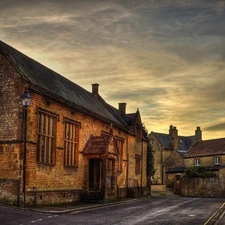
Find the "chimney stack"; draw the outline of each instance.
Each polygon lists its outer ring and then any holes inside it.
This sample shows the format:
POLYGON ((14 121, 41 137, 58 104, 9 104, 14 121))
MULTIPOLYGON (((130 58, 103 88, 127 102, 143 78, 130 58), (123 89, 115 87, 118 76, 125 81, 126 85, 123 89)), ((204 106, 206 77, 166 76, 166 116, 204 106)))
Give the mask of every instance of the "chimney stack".
POLYGON ((99 95, 98 91, 99 85, 98 83, 94 83, 93 85, 92 83, 92 93, 96 95, 99 95))
POLYGON ((172 136, 173 130, 173 125, 170 125, 169 134, 171 136, 172 136))
POLYGON ((178 135, 178 131, 176 127, 172 125, 170 125, 169 134, 172 138, 172 144, 173 150, 178 150, 179 144, 178 135))
POLYGON ((126 114, 126 103, 121 103, 117 104, 119 105, 119 110, 121 114, 126 114))
POLYGON ((196 140, 202 140, 202 132, 200 128, 201 127, 196 127, 195 134, 196 140))

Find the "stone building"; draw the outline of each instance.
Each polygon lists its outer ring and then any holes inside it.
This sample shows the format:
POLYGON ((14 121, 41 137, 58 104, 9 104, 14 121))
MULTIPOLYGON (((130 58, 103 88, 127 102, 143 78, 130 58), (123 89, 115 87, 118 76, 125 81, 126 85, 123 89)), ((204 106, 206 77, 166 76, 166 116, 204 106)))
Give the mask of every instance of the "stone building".
POLYGON ((184 171, 184 156, 187 152, 191 146, 197 139, 201 139, 201 131, 199 126, 196 130, 195 135, 191 136, 182 136, 178 135, 178 131, 175 126, 171 125, 169 128, 169 133, 167 134, 152 132, 150 133, 149 138, 150 143, 154 152, 154 163, 155 173, 153 179, 153 184, 167 184, 169 180, 173 178, 176 174, 184 171))
POLYGON ((146 195, 146 162, 147 138, 142 135, 142 124, 139 110, 130 114, 126 114, 126 103, 120 103, 118 109, 110 105, 99 95, 99 84, 92 84, 92 91, 91 93, 57 73, 28 57, 5 43, 0 41, 0 153, 0 200, 19 206, 26 205, 33 205, 50 204, 80 201, 81 196, 88 196, 93 192, 98 193, 102 199, 109 200, 132 196, 146 195), (23 106, 21 102, 21 96, 24 97, 23 93, 32 98, 29 106, 23 106))
POLYGON ((225 138, 220 138, 218 139, 204 140, 200 140, 194 143, 190 150, 185 154, 184 159, 184 163, 185 167, 190 167, 201 166, 206 167, 207 171, 215 173, 219 178, 224 178, 225 174, 225 144, 225 138))

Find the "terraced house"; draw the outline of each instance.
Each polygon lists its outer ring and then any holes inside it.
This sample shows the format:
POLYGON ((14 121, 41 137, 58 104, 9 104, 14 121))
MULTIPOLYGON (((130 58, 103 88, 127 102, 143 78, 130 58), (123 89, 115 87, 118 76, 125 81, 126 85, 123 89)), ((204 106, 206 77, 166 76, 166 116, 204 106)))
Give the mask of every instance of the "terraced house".
POLYGON ((99 84, 92 84, 92 92, 87 91, 76 84, 18 51, 0 40, 0 173, 0 200, 9 202, 17 206, 48 204, 79 201, 86 196, 87 198, 93 193, 100 195, 101 199, 109 200, 126 197, 146 195, 146 169, 147 139, 143 134, 142 122, 139 110, 130 114, 126 114, 126 103, 120 103, 117 109, 105 102, 99 93, 99 84))

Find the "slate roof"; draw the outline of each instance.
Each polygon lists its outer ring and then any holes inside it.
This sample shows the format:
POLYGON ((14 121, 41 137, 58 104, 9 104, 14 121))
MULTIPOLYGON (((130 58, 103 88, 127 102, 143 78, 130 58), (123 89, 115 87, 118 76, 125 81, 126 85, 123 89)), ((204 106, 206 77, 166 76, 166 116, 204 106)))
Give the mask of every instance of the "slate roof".
POLYGON ((97 96, 87 91, 81 87, 64 77, 27 56, 12 47, 1 41, 0 42, 0 50, 8 59, 16 69, 19 73, 29 84, 30 90, 35 90, 44 95, 51 97, 55 100, 57 100, 77 110, 88 114, 109 123, 113 123, 113 125, 125 130, 129 130, 127 126, 120 114, 119 110, 117 110, 111 106, 106 103, 99 95, 97 96))
MULTIPOLYGON (((194 142, 195 142, 196 138, 195 136, 187 136, 189 137, 182 136, 178 136, 178 144, 179 142, 178 148, 178 152, 182 155, 184 155, 189 149, 194 142)), ((172 138, 171 135, 167 134, 153 132, 156 138, 157 138, 161 145, 163 145, 165 149, 172 150, 173 150, 172 138)))
POLYGON ((137 115, 135 114, 137 113, 129 113, 131 114, 126 114, 122 115, 122 116, 124 120, 128 126, 133 126, 135 124, 137 115))
POLYGON ((225 154, 225 138, 222 138, 218 139, 214 139, 201 141, 197 141, 184 156, 185 158, 192 157, 210 156, 217 155, 221 155, 225 154))

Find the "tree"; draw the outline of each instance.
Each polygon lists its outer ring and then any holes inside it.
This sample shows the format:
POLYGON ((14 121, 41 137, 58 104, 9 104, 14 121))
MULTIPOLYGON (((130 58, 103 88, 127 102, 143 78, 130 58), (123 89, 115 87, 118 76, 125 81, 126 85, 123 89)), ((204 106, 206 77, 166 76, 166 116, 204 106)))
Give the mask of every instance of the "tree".
POLYGON ((154 165, 154 152, 150 143, 148 141, 147 146, 147 177, 149 177, 153 176, 155 172, 154 165))
MULTIPOLYGON (((148 140, 147 147, 147 172, 146 170, 147 174, 147 177, 149 177, 153 176, 155 172, 154 165, 154 152, 151 145, 149 141, 148 140)), ((148 134, 148 131, 145 126, 146 125, 142 124, 143 130, 143 134, 146 138, 147 140, 149 136, 148 134)))

